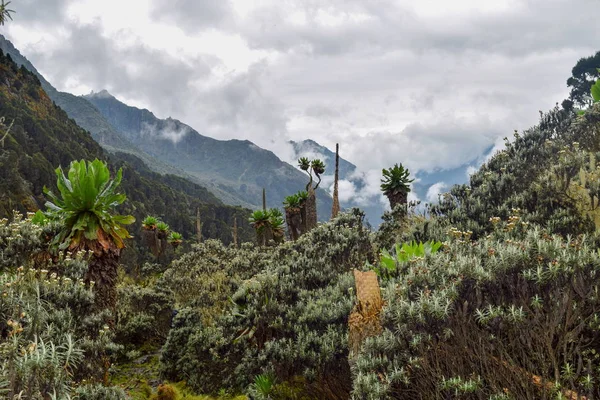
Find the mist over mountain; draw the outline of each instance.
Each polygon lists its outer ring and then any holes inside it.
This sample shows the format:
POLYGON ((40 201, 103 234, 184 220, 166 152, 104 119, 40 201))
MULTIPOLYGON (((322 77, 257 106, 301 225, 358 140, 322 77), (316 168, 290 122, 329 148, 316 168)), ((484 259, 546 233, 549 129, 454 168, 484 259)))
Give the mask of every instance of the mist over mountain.
MULTIPOLYGON (((121 102, 105 90, 85 96, 77 96, 56 90, 19 51, 7 39, 0 35, 0 48, 12 57, 18 65, 22 65, 37 76, 51 99, 82 127, 90 132, 96 141, 109 151, 132 154, 142 159, 149 168, 160 173, 169 173, 189 179, 206 187, 225 203, 258 209, 262 204, 262 188, 266 188, 268 207, 281 207, 284 197, 304 189, 308 179, 307 175, 281 160, 273 153, 257 146, 250 141, 234 140, 222 141, 203 136, 186 124, 174 119, 158 119, 151 111, 129 106, 121 102)), ((329 217, 332 201, 325 190, 317 190, 319 218, 324 221, 329 217)))

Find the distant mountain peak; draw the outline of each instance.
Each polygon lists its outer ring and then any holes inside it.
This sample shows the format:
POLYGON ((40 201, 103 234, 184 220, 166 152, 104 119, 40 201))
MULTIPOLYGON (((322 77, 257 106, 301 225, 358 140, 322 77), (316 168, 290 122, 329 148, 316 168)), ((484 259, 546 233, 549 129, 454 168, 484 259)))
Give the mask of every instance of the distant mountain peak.
POLYGON ((88 95, 84 95, 83 97, 87 97, 104 98, 116 99, 115 96, 114 96, 105 89, 104 89, 99 92, 95 92, 92 90, 88 95))

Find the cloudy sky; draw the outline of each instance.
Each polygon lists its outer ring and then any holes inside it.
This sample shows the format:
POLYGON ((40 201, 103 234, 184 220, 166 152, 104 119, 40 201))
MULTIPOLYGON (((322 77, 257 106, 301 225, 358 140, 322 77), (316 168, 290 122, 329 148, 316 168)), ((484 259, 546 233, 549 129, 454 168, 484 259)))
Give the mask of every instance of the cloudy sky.
POLYGON ((383 168, 400 161, 414 170, 450 169, 482 158, 484 152, 515 129, 522 130, 536 122, 539 110, 547 110, 567 96, 566 80, 577 59, 592 54, 600 48, 599 0, 228 0, 13 0, 14 21, 0 29, 58 89, 78 94, 105 89, 128 104, 152 110, 157 116, 178 118, 205 135, 223 139, 249 139, 288 158, 282 142, 310 138, 330 147, 340 141, 343 156, 374 176, 383 168))

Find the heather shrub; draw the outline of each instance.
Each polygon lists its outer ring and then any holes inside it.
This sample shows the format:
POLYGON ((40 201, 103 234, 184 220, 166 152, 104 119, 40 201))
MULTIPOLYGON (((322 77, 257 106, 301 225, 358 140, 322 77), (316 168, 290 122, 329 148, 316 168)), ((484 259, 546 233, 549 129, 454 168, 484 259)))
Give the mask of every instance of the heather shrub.
POLYGON ((173 379, 184 379, 195 390, 203 392, 215 392, 222 386, 240 390, 249 386, 259 374, 269 375, 281 383, 301 376, 306 381, 305 390, 320 398, 347 397, 351 386, 348 364, 347 320, 354 301, 351 268, 361 267, 372 258, 368 231, 362 225, 363 215, 357 211, 340 216, 329 223, 320 226, 299 238, 297 242, 288 242, 275 248, 260 248, 263 269, 252 277, 241 282, 223 313, 212 321, 204 320, 201 308, 192 304, 178 314, 163 350, 161 368, 164 376, 173 379))
POLYGON ((249 278, 264 268, 269 260, 270 254, 267 250, 256 247, 250 243, 245 243, 239 248, 224 245, 220 240, 207 240, 193 246, 192 251, 186 253, 176 260, 172 264, 165 272, 157 285, 165 290, 172 291, 176 305, 180 309, 191 305, 200 310, 205 321, 210 321, 222 313, 229 304, 231 296, 242 281, 249 278))
POLYGON ((490 398, 503 395, 517 399, 549 398, 568 394, 567 390, 593 398, 600 394, 595 384, 600 378, 596 365, 600 347, 597 341, 600 326, 596 314, 600 299, 596 294, 599 281, 600 256, 587 236, 565 239, 528 224, 517 214, 503 222, 496 219, 489 223, 495 226, 495 232, 473 243, 469 233, 455 229, 449 231, 450 239, 441 252, 399 263, 399 267, 383 288, 386 305, 382 314, 383 331, 381 335, 367 339, 353 367, 354 383, 353 397, 358 399, 413 398, 444 398, 448 396, 469 399, 490 398))
POLYGON ((463 231, 471 231, 474 240, 486 235, 491 231, 490 217, 508 218, 513 209, 521 209, 530 222, 548 228, 553 232, 564 235, 594 232, 595 228, 588 218, 582 218, 573 199, 567 195, 566 188, 556 184, 556 180, 548 179, 548 170, 560 169, 563 174, 558 181, 568 182, 579 174, 579 168, 562 156, 565 150, 578 146, 581 151, 595 151, 593 143, 596 129, 592 119, 600 117, 600 107, 595 106, 585 117, 588 123, 575 118, 573 113, 556 108, 542 115, 539 124, 521 134, 515 132, 513 141, 505 140, 505 150, 498 152, 475 173, 471 176, 469 185, 457 185, 441 197, 440 203, 428 207, 429 214, 433 217, 406 233, 403 241, 410 240, 412 235, 425 236, 415 240, 443 240, 444 231, 453 226, 463 231))
POLYGON ((20 252, 12 258, 5 253, 4 261, 6 266, 0 276, 0 356, 3 362, 0 368, 0 389, 5 397, 12 398, 17 395, 33 399, 46 399, 51 395, 57 398, 67 398, 72 392, 74 381, 102 379, 110 362, 110 354, 118 348, 112 343, 113 333, 104 323, 106 316, 94 311, 93 294, 84 284, 82 279, 87 267, 85 252, 73 257, 67 253, 46 261, 48 269, 34 268, 36 256, 45 250, 42 245, 44 229, 32 223, 31 219, 18 217, 11 223, 4 222, 3 227, 10 227, 3 237, 7 243, 18 243, 20 252), (11 267, 11 259, 22 265, 11 267))
POLYGON ((117 387, 106 387, 99 384, 93 385, 86 385, 77 387, 74 394, 73 399, 76 400, 125 400, 129 398, 122 389, 117 387))
POLYGON ((130 348, 134 349, 144 344, 153 345, 161 345, 165 341, 169 331, 173 314, 173 296, 170 291, 152 284, 145 286, 127 284, 119 287, 119 306, 117 311, 116 342, 124 345, 126 349, 130 348))

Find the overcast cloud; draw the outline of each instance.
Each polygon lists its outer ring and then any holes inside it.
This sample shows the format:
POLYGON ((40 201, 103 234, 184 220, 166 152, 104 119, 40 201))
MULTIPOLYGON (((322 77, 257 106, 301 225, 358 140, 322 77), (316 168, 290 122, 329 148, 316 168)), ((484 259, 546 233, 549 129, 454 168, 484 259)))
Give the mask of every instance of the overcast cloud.
MULTIPOLYGON (((6 35, 58 89, 80 94, 106 89, 123 101, 152 111, 161 118, 171 116, 190 125, 203 134, 222 139, 248 139, 288 160, 293 155, 285 142, 310 138, 331 148, 339 141, 343 157, 356 164, 362 174, 376 179, 381 169, 400 161, 413 170, 429 171, 460 166, 484 158, 484 152, 515 129, 524 130, 536 122, 539 110, 547 110, 567 96, 566 80, 577 60, 599 50, 600 26, 595 19, 600 7, 598 0, 517 0, 495 1, 465 0, 433 0, 425 2, 382 0, 243 0, 179 1, 149 0, 107 1, 25 0, 12 2, 18 14, 0 32, 6 35)), ((354 189, 348 181, 343 192, 354 196, 354 189)))

